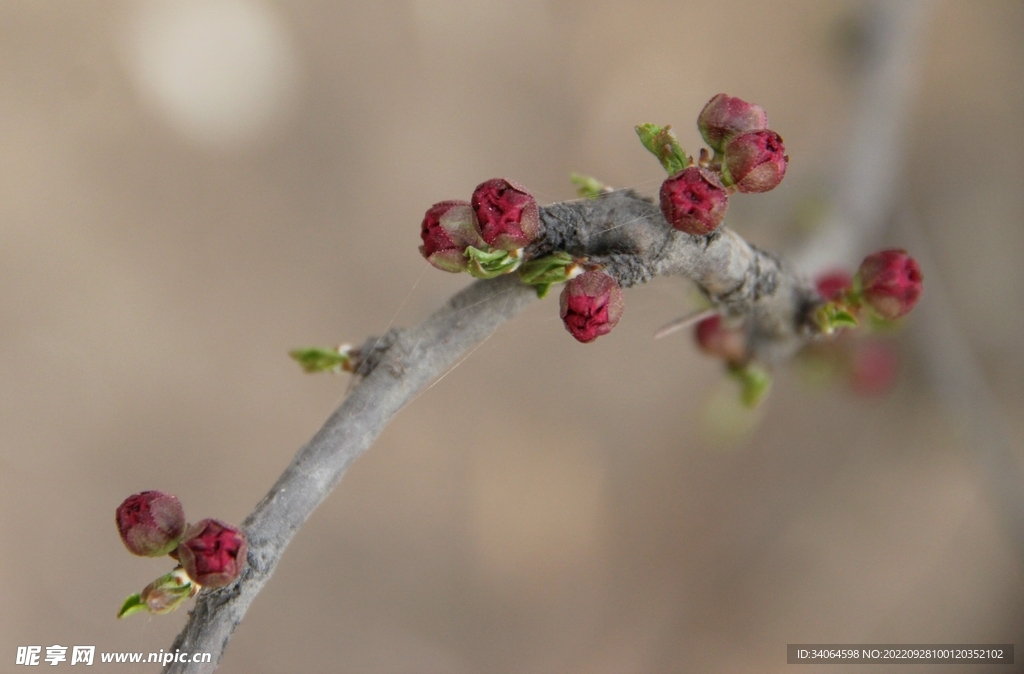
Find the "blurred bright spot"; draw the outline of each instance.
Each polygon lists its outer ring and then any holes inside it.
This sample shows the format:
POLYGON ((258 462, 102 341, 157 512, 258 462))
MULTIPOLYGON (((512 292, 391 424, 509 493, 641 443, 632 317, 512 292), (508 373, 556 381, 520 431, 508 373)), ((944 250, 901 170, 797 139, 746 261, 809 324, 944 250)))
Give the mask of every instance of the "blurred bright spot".
POLYGON ((286 28, 271 9, 253 0, 158 0, 140 4, 129 26, 127 55, 134 82, 143 98, 178 132, 200 144, 227 147, 242 145, 266 130, 287 111, 296 89, 296 57, 286 28))

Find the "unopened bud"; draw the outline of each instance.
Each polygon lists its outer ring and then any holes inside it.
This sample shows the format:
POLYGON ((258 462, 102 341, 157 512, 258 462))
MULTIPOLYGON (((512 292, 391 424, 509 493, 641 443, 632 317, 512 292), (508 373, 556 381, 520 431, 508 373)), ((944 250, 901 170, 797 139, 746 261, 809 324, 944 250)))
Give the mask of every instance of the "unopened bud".
POLYGON ((662 212, 667 221, 676 229, 695 236, 711 234, 721 223, 728 207, 728 193, 715 173, 699 166, 692 166, 664 180, 660 192, 660 203, 662 212))
POLYGON ((491 247, 511 252, 525 247, 536 238, 539 231, 539 210, 535 199, 524 187, 505 179, 497 178, 482 183, 474 190, 471 200, 472 208, 478 221, 483 240, 491 247))
POLYGON ((238 578, 246 563, 247 543, 245 535, 240 529, 215 519, 205 519, 190 526, 176 551, 179 560, 192 581, 206 588, 218 588, 229 584, 238 578))
POLYGON ((775 188, 782 180, 786 171, 788 160, 782 138, 775 132, 768 130, 761 130, 744 133, 737 136, 726 144, 723 166, 723 179, 726 184, 734 186, 741 192, 748 193, 765 192, 775 188))
POLYGON ((700 321, 695 327, 694 332, 695 339, 701 351, 710 356, 721 358, 730 363, 738 364, 743 362, 747 359, 746 336, 741 329, 726 326, 719 314, 700 321))
POLYGON ((464 201, 451 200, 434 204, 426 213, 421 226, 421 236, 423 243, 420 247, 421 254, 436 268, 453 273, 465 271, 469 265, 464 251, 470 246, 481 246, 482 242, 473 211, 469 203, 464 201))
POLYGON ((168 554, 176 547, 184 532, 186 523, 184 511, 177 497, 160 491, 145 491, 129 497, 116 509, 115 518, 119 534, 127 549, 134 555, 155 557, 168 554))
POLYGON ((715 96, 705 105, 698 118, 698 127, 703 138, 713 150, 721 152, 728 141, 736 135, 750 131, 767 129, 768 121, 767 114, 761 107, 723 93, 715 96))
POLYGON ((894 249, 878 252, 868 256, 862 263, 857 274, 858 285, 864 302, 871 307, 882 317, 891 320, 901 317, 910 311, 918 301, 923 289, 923 277, 918 264, 905 250, 894 249))
POLYGON ((824 299, 832 301, 842 299, 846 293, 852 286, 853 281, 851 276, 848 272, 841 270, 836 270, 819 276, 815 281, 815 285, 818 292, 824 299))
POLYGON ((560 297, 560 314, 566 328, 579 342, 588 343, 611 331, 621 318, 624 308, 624 301, 622 291, 618 283, 609 275, 600 271, 588 271, 568 281, 560 297))

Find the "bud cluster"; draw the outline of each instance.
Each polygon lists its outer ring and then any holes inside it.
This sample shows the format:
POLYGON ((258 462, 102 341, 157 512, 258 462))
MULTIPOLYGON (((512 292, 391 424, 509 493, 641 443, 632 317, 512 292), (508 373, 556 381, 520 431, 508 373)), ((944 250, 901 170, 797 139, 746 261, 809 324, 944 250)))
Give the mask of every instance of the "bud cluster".
MULTIPOLYGON (((923 278, 918 263, 902 249, 892 249, 874 253, 866 257, 854 276, 840 269, 823 274, 815 280, 816 289, 822 300, 813 316, 822 333, 829 334, 841 327, 853 327, 865 323, 870 327, 882 328, 911 311, 921 296, 923 289, 923 278), (863 321, 865 313, 871 320, 863 321)), ((841 334, 835 339, 810 343, 801 354, 806 371, 819 380, 841 375, 858 394, 876 395, 888 392, 895 380, 899 365, 896 352, 891 344, 876 336, 865 336, 859 331, 854 335, 841 334)))
POLYGON ((718 94, 709 101, 698 116, 698 129, 714 154, 701 150, 699 163, 683 152, 670 128, 649 124, 639 125, 636 130, 642 142, 662 163, 670 175, 660 188, 660 205, 667 222, 677 230, 696 236, 708 235, 718 228, 727 213, 729 195, 734 192, 758 193, 772 190, 783 180, 788 162, 782 138, 768 127, 767 113, 761 107, 725 94, 718 94))
MULTIPOLYGON (((560 299, 560 314, 567 330, 580 342, 587 343, 609 332, 619 322, 624 306, 622 291, 617 281, 594 265, 589 267, 566 252, 558 251, 540 258, 525 260, 524 249, 539 236, 539 208, 533 196, 524 188, 507 179, 497 178, 481 183, 474 191, 470 201, 446 201, 435 204, 427 211, 421 226, 421 254, 436 268, 451 272, 467 272, 476 278, 487 279, 518 270, 521 281, 535 287, 539 297, 544 297, 554 283, 566 283, 560 299)), ((587 194, 600 195, 608 190, 594 180, 576 176, 576 182, 584 181, 587 194)))
POLYGON ((181 563, 176 569, 150 584, 140 593, 131 595, 124 603, 117 617, 124 617, 143 610, 157 615, 172 611, 202 588, 219 588, 234 582, 240 575, 246 563, 247 543, 245 533, 238 528, 215 519, 204 519, 191 526, 187 525, 184 511, 177 496, 154 490, 133 495, 124 500, 115 512, 115 520, 123 543, 132 554, 150 557, 168 555, 181 563))
POLYGON ((893 321, 909 313, 916 304, 923 291, 923 276, 917 261, 903 249, 891 249, 873 253, 865 258, 854 277, 842 271, 835 271, 823 275, 816 280, 816 288, 823 301, 815 313, 815 319, 821 331, 827 334, 839 327, 858 325, 858 315, 867 310, 873 318, 884 322, 893 321))
POLYGON ((466 272, 477 278, 491 278, 517 270, 523 261, 523 249, 537 237, 539 230, 539 210, 535 199, 526 189, 514 182, 501 178, 496 178, 478 185, 469 202, 455 200, 443 201, 433 205, 426 213, 421 225, 421 254, 436 268, 453 273, 466 272))

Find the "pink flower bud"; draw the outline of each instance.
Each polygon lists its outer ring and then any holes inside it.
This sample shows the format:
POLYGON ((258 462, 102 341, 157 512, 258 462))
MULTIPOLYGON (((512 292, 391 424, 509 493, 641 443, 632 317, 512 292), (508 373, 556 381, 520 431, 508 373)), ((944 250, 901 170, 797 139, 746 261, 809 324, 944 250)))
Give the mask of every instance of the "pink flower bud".
POLYGON ((701 321, 695 326, 694 335, 697 343, 701 351, 710 356, 721 358, 730 363, 740 364, 747 358, 746 347, 746 337, 741 330, 725 327, 720 315, 715 315, 701 321))
POLYGON ((483 242, 479 234, 475 217, 469 202, 452 200, 434 204, 426 213, 421 226, 421 236, 423 243, 419 249, 422 255, 436 268, 455 273, 468 269, 468 261, 463 252, 469 246, 482 246, 483 242))
POLYGON ((711 148, 720 152, 731 138, 745 132, 767 129, 768 121, 767 114, 761 107, 723 93, 715 96, 705 105, 698 118, 698 127, 702 136, 711 148))
POLYGON ((923 278, 918 263, 903 250, 895 249, 878 252, 868 256, 862 263, 857 273, 864 301, 883 317, 890 320, 898 318, 909 312, 917 302, 923 290, 923 278))
POLYGON ((777 133, 769 130, 761 130, 744 133, 735 137, 726 144, 723 168, 723 177, 726 183, 734 185, 740 192, 749 193, 765 192, 775 188, 782 180, 785 174, 788 160, 782 139, 777 133))
POLYGON ((145 491, 128 497, 117 509, 115 517, 118 530, 126 548, 134 555, 155 557, 165 555, 174 549, 183 535, 186 523, 184 511, 177 497, 160 491, 145 491))
POLYGON ((849 288, 852 286, 852 277, 846 271, 840 270, 836 270, 822 275, 817 278, 815 282, 818 293, 826 300, 833 301, 841 299, 849 288))
POLYGON ((723 219, 728 206, 728 193, 718 178, 713 172, 698 166, 691 166, 677 173, 664 181, 660 191, 660 199, 661 209, 667 221, 677 230, 696 236, 709 234, 719 226, 723 219))
POLYGON ((588 271, 567 282, 560 297, 560 314, 567 330, 580 342, 587 343, 594 341, 597 337, 607 334, 620 321, 624 308, 624 301, 622 291, 617 282, 608 274, 598 271, 588 271))
POLYGON ((208 588, 217 588, 227 585, 239 577, 246 563, 247 543, 244 532, 237 528, 215 519, 205 519, 190 526, 177 549, 178 558, 188 575, 195 583, 208 588))
POLYGON ((521 186, 505 179, 497 178, 482 183, 475 189, 471 199, 472 207, 480 226, 480 231, 485 242, 492 247, 510 252, 527 246, 539 233, 539 209, 533 196, 521 186))

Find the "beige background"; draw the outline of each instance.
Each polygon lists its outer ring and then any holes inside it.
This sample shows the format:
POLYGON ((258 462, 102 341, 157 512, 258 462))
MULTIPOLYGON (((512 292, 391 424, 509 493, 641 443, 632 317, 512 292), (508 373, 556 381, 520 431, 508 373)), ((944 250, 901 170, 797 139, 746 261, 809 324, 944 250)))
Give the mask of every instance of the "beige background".
MULTIPOLYGON (((215 1, 166 3, 8 0, 0 9, 0 671, 12 671, 17 645, 96 645, 100 652, 167 648, 186 614, 113 620, 121 600, 170 568, 167 560, 134 559, 123 550, 113 525, 113 509, 128 494, 157 487, 178 494, 192 520, 210 515, 239 523, 341 398, 348 378, 303 376, 285 354, 293 346, 351 341, 421 320, 468 280, 429 269, 416 252, 419 220, 431 202, 468 196, 477 183, 500 174, 523 182, 545 203, 574 196, 566 175, 576 169, 653 195, 663 175, 631 131, 638 121, 671 122, 687 148, 697 148, 696 113, 720 90, 764 104, 793 158, 785 184, 769 195, 736 198, 729 223, 757 244, 784 249, 809 201, 826 193, 840 163, 857 84, 848 49, 857 2, 297 2, 215 1)), ((912 330, 896 338, 904 360, 898 387, 887 400, 857 398, 840 384, 817 389, 784 370, 754 434, 727 443, 709 427, 707 409, 722 387, 719 365, 699 355, 684 334, 653 343, 654 329, 692 308, 692 289, 680 279, 628 290, 626 316, 612 335, 582 347, 564 333, 552 298, 510 323, 402 413, 302 530, 229 646, 223 672, 782 672, 787 642, 1015 642, 1022 649, 1023 561, 1006 541, 957 415, 939 406, 912 330)), ((925 275, 947 284, 957 317, 1010 421, 1013 447, 1022 447, 1024 234, 1024 4, 1012 1, 937 2, 926 33, 920 94, 913 103, 904 189, 920 213, 937 262, 925 275)), ((97 666, 91 671, 152 672, 155 666, 97 666)))

